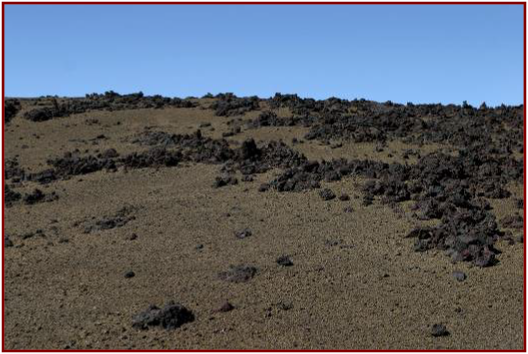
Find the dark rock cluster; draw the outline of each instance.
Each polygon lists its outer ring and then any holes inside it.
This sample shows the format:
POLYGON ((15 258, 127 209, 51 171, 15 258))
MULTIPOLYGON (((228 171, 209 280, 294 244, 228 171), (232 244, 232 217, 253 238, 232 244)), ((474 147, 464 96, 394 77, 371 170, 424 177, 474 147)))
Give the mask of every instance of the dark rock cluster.
POLYGON ((4 202, 6 207, 10 207, 14 204, 12 203, 19 201, 22 197, 22 195, 18 192, 14 191, 10 186, 6 184, 4 188, 4 202))
POLYGON ((23 202, 27 205, 31 205, 43 202, 49 202, 57 200, 59 198, 57 194, 54 192, 47 194, 42 191, 39 189, 33 189, 35 190, 31 193, 27 194, 23 197, 23 202))
POLYGON ((16 158, 14 159, 6 159, 4 165, 4 174, 5 180, 11 180, 14 182, 19 182, 25 179, 26 177, 26 173, 24 169, 20 167, 18 160, 16 158))
POLYGON ((260 109, 260 100, 257 96, 247 97, 238 97, 231 93, 226 93, 224 94, 220 94, 215 97, 216 101, 211 104, 210 108, 215 110, 215 114, 218 116, 228 116, 243 115, 248 112, 260 109))
POLYGON ((151 327, 161 327, 168 330, 176 329, 187 323, 194 321, 195 318, 193 312, 180 304, 175 303, 174 301, 170 301, 161 308, 151 304, 147 309, 133 316, 132 325, 135 328, 143 330, 149 329, 151 327))
POLYGON ((125 95, 121 95, 112 91, 109 91, 103 94, 90 94, 83 98, 71 98, 60 101, 54 98, 50 100, 42 98, 36 102, 45 106, 32 109, 24 114, 25 118, 31 121, 40 122, 60 117, 64 117, 96 110, 102 110, 115 111, 129 109, 154 108, 156 109, 168 107, 185 108, 197 107, 197 103, 187 99, 173 98, 169 98, 158 95, 150 96, 146 96, 141 92, 125 95))
POLYGON ((97 219, 93 219, 82 223, 78 223, 84 227, 83 232, 85 233, 89 233, 101 231, 108 230, 121 227, 126 225, 129 221, 135 220, 133 213, 136 209, 130 206, 125 206, 118 211, 114 214, 97 219))
POLYGON ((278 93, 268 101, 271 108, 288 108, 293 116, 279 118, 273 111, 262 113, 251 125, 256 126, 287 126, 296 125, 309 126, 310 130, 305 137, 308 141, 314 139, 323 141, 336 140, 350 140, 356 142, 384 142, 397 138, 419 144, 434 142, 462 146, 467 146, 476 141, 489 143, 493 141, 492 135, 500 135, 499 149, 505 151, 522 151, 522 132, 523 106, 504 106, 489 108, 484 104, 477 109, 465 103, 460 106, 456 105, 426 104, 415 105, 411 103, 404 105, 390 102, 380 103, 361 99, 349 101, 335 98, 319 101, 311 99, 303 99, 295 95, 283 95, 278 93))
POLYGON ((5 117, 4 119, 6 124, 10 123, 11 120, 17 115, 21 108, 21 105, 19 100, 15 99, 5 99, 4 104, 5 104, 4 109, 5 117))

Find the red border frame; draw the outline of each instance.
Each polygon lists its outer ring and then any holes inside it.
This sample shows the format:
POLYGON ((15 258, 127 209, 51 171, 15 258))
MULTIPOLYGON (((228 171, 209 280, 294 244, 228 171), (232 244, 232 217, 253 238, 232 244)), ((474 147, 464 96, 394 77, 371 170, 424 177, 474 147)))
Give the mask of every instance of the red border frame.
MULTIPOLYGON (((408 350, 388 349, 355 349, 321 350, 313 349, 309 350, 295 349, 290 350, 234 349, 221 350, 217 349, 192 349, 188 350, 168 349, 140 349, 126 350, 110 349, 106 350, 92 349, 77 349, 73 350, 61 349, 54 350, 42 349, 33 350, 27 349, 5 349, 5 331, 4 314, 5 310, 4 293, 4 247, 2 246, 2 351, 6 353, 26 352, 41 352, 45 353, 62 352, 91 352, 95 353, 108 352, 112 353, 123 352, 191 352, 196 353, 219 352, 249 352, 264 353, 275 352, 279 353, 296 352, 313 352, 317 353, 336 352, 354 353, 359 352, 373 352, 377 353, 392 352, 416 353, 421 352, 454 352, 477 353, 487 352, 504 353, 519 353, 527 352, 526 323, 526 209, 526 28, 526 1, 520 1, 438 1, 396 1, 392 2, 388 1, 315 1, 311 2, 307 1, 221 1, 217 2, 205 1, 155 1, 151 2, 145 1, 132 2, 128 1, 80 1, 76 2, 70 1, 47 1, 43 2, 29 1, 2 1, 2 108, 5 105, 5 5, 523 5, 523 11, 524 33, 523 38, 524 76, 524 95, 523 106, 524 110, 523 129, 523 151, 524 167, 523 171, 524 217, 523 234, 524 240, 523 245, 524 249, 523 266, 524 281, 523 286, 523 308, 524 318, 523 349, 510 350, 490 349, 479 350, 467 349, 412 349, 408 350)), ((5 120, 5 110, 2 109, 2 167, 5 162, 5 142, 4 138, 5 120)), ((5 232, 4 221, 5 203, 3 191, 2 194, 2 239, 5 232)), ((4 189, 4 173, 2 173, 2 192, 4 189)))

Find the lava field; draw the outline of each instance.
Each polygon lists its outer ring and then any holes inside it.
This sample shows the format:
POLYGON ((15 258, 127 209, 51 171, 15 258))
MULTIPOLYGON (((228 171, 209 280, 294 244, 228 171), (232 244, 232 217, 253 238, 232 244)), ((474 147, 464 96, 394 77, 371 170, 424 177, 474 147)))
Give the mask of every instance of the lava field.
POLYGON ((524 106, 486 106, 397 103, 337 99, 316 100, 278 93, 270 98, 238 97, 230 93, 183 99, 109 92, 77 98, 43 97, 32 99, 6 98, 4 125, 4 169, 5 349, 523 349, 524 175, 524 106))

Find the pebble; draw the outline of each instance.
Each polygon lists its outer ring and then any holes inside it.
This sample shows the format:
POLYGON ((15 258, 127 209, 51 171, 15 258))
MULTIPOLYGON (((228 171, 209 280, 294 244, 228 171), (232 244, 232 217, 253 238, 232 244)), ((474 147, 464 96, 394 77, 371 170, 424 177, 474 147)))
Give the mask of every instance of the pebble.
POLYGON ((434 337, 438 337, 447 336, 450 334, 445 326, 441 324, 434 324, 432 327, 431 331, 431 335, 434 337))

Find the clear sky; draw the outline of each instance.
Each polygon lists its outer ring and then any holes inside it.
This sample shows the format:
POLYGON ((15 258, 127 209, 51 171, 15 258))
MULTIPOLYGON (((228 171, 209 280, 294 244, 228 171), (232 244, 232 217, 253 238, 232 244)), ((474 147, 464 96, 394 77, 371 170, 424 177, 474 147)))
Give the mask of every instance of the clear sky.
POLYGON ((253 95, 268 97, 280 92, 321 99, 333 96, 350 99, 363 98, 380 101, 427 103, 461 103, 466 99, 471 105, 521 104, 523 99, 523 6, 516 5, 258 5, 5 5, 5 75, 6 95, 24 97, 46 95, 75 96, 111 90, 121 93, 142 91, 146 94, 161 94, 167 96, 201 96, 207 93, 232 92, 240 96, 253 95))

